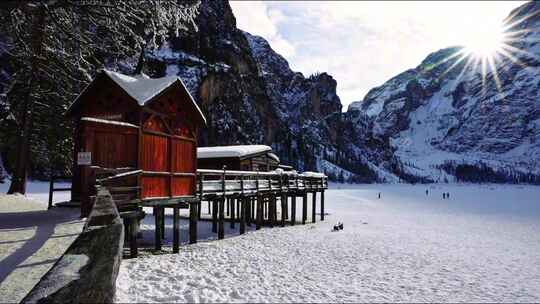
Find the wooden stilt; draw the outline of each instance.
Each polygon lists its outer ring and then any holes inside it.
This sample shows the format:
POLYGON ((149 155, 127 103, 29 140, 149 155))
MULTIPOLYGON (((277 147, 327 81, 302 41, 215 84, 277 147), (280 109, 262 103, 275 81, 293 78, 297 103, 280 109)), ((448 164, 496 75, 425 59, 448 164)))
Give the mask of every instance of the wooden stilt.
POLYGON ((324 221, 325 212, 324 207, 324 190, 322 190, 321 193, 321 217, 320 215, 321 221, 324 221))
POLYGON ((179 223, 179 211, 178 207, 173 207, 173 253, 178 253, 179 251, 179 238, 180 234, 179 223))
POLYGON ((282 194, 280 199, 281 203, 281 227, 284 227, 285 225, 286 218, 287 204, 287 196, 284 194, 282 194))
POLYGON ((206 201, 208 202, 208 212, 206 213, 211 214, 211 205, 212 201, 210 200, 206 201))
POLYGON ((303 194, 302 211, 302 224, 304 225, 306 223, 307 217, 307 193, 305 193, 303 194))
POLYGON ((159 207, 154 207, 154 211, 153 211, 155 219, 155 250, 161 250, 162 245, 161 230, 160 218, 161 212, 159 209, 159 207))
POLYGON ((160 208, 161 212, 161 235, 162 239, 165 239, 165 208, 160 208))
POLYGON ((245 233, 246 219, 246 209, 247 205, 246 203, 247 199, 243 197, 242 197, 238 199, 238 201, 240 204, 239 213, 240 211, 240 234, 244 234, 245 233))
POLYGON ((226 215, 229 216, 230 214, 230 208, 231 204, 230 200, 232 199, 228 198, 226 200, 226 215))
POLYGON ((318 192, 312 192, 312 222, 315 223, 316 221, 316 193, 318 192))
POLYGON ((235 198, 231 198, 230 201, 230 227, 231 229, 235 229, 235 216, 236 218, 235 211, 235 198))
POLYGON ((267 219, 267 198, 263 198, 263 220, 267 219))
POLYGON ((263 200, 262 196, 257 196, 256 209, 257 209, 256 220, 256 230, 259 230, 261 227, 263 215, 263 200))
POLYGON ((275 223, 274 218, 274 212, 275 200, 275 196, 272 194, 271 194, 268 199, 268 217, 269 225, 272 229, 273 228, 275 223))
POLYGON ((235 199, 236 203, 236 221, 238 221, 239 223, 240 217, 240 213, 243 211, 240 211, 240 199, 241 201, 244 197, 244 196, 243 194, 241 198, 237 198, 235 199))
POLYGON ((129 237, 130 245, 130 257, 132 258, 136 258, 138 254, 137 237, 137 231, 136 227, 137 223, 137 217, 133 217, 129 219, 130 225, 129 223, 130 229, 129 227, 130 235, 130 239, 129 237))
POLYGON ((285 201, 285 208, 283 212, 284 212, 285 219, 288 220, 289 218, 289 209, 288 196, 287 194, 283 194, 283 196, 282 196, 285 201))
POLYGON ((197 217, 200 221, 201 217, 202 201, 202 200, 198 202, 197 205, 197 217))
POLYGON ((223 239, 224 237, 224 222, 225 202, 226 198, 223 198, 219 200, 219 212, 218 231, 218 239, 223 239))
POLYGON ((212 200, 212 221, 212 231, 213 233, 217 233, 217 228, 218 210, 218 202, 215 198, 214 200, 212 200))
POLYGON ((256 198, 254 197, 252 197, 250 211, 251 209, 251 222, 255 221, 255 223, 257 218, 256 215, 256 198))
POLYGON ((200 216, 200 212, 201 202, 196 202, 198 203, 191 203, 190 206, 190 212, 189 233, 189 244, 193 244, 197 242, 197 226, 198 222, 197 217, 198 213, 200 216))
POLYGON ((251 224, 250 218, 251 216, 250 205, 251 207, 251 199, 250 197, 246 197, 244 198, 245 202, 244 201, 245 209, 245 220, 247 225, 250 226, 251 224))
POLYGON ((291 220, 291 225, 294 226, 296 221, 296 196, 294 193, 291 197, 292 201, 291 202, 291 215, 290 222, 291 220))

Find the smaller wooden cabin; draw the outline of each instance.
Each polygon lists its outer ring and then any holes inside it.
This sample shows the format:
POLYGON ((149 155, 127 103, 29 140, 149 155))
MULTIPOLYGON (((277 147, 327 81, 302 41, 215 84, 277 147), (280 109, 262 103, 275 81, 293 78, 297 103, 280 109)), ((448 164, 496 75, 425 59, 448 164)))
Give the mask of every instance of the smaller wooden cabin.
POLYGON ((264 145, 234 145, 230 146, 203 147, 197 148, 197 158, 198 168, 205 169, 222 169, 224 165, 229 170, 256 171, 271 171, 278 168, 280 161, 278 157, 273 153, 271 147, 264 145))
POLYGON ((72 189, 72 200, 80 200, 82 216, 87 215, 91 208, 89 197, 93 194, 94 179, 93 175, 97 169, 120 169, 133 172, 139 170, 139 174, 125 179, 130 186, 135 185, 138 189, 138 199, 151 199, 170 198, 196 195, 196 159, 197 135, 199 127, 206 124, 204 115, 179 77, 150 78, 145 75, 129 76, 103 69, 72 104, 67 113, 75 122, 74 143, 74 157, 72 189))

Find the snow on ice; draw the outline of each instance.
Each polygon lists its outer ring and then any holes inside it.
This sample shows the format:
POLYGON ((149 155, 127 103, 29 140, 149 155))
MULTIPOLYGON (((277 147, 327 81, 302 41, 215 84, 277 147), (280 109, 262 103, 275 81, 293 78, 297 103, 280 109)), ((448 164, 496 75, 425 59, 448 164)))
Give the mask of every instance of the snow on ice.
POLYGON ((237 231, 227 230, 228 237, 223 241, 204 242, 182 247, 179 254, 145 255, 141 258, 123 261, 117 283, 117 302, 371 302, 375 301, 436 302, 540 302, 540 206, 537 199, 540 194, 540 188, 528 186, 472 185, 433 185, 421 186, 399 185, 332 185, 326 196, 326 210, 329 214, 324 222, 283 228, 264 229, 237 236, 237 231), (330 232, 337 221, 344 222, 344 231, 330 232), (442 200, 442 192, 450 192, 450 199, 442 200), (382 199, 376 199, 380 191, 382 199))

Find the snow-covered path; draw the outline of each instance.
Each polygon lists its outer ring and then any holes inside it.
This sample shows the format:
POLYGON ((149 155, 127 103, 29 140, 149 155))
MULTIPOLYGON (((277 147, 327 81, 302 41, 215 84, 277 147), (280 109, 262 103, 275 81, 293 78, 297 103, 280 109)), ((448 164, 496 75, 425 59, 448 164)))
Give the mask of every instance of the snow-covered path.
MULTIPOLYGON (((5 195, 0 192, 0 303, 19 303, 25 296, 53 266, 82 231, 84 224, 84 220, 79 218, 80 213, 78 209, 68 208, 53 208, 47 211, 47 200, 38 200, 40 195, 33 191, 27 197, 20 195, 5 195)), ((37 190, 34 183, 29 185, 32 190, 37 190)))
POLYGON ((117 300, 123 302, 348 302, 398 301, 415 302, 424 301, 447 302, 539 302, 540 296, 540 188, 515 186, 430 186, 430 195, 425 195, 426 186, 391 185, 369 185, 346 189, 331 189, 327 193, 328 220, 312 225, 266 229, 222 240, 181 247, 180 254, 153 255, 123 261, 117 283, 117 300), (332 224, 339 220, 344 222, 345 230, 338 232, 330 232, 332 224), (451 200, 442 200, 442 191, 450 192, 451 200), (377 192, 382 192, 382 199, 377 199, 377 192))

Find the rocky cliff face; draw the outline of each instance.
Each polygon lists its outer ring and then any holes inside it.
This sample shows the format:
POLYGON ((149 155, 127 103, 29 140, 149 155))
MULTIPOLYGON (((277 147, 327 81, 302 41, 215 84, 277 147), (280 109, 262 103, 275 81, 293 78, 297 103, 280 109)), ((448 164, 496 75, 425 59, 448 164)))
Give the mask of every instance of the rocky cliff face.
POLYGON ((338 149, 340 137, 337 127, 341 126, 341 104, 336 92, 337 83, 331 76, 325 73, 306 78, 301 73, 293 72, 284 58, 273 51, 267 42, 263 38, 251 35, 236 28, 235 19, 227 2, 217 1, 202 1, 197 20, 198 32, 185 33, 179 37, 164 41, 159 49, 146 55, 147 63, 146 72, 155 77, 174 74, 182 77, 208 117, 208 127, 201 136, 200 141, 201 145, 256 144, 262 143, 271 145, 281 159, 283 163, 292 165, 301 170, 318 170, 325 153, 335 154, 338 149))
MULTIPOLYGON (((464 49, 457 47, 445 49, 432 53, 416 68, 404 72, 369 92, 363 101, 353 103, 345 113, 341 112, 342 105, 336 93, 337 82, 326 73, 306 77, 300 73, 292 71, 284 58, 272 50, 266 40, 237 29, 232 12, 227 2, 202 1, 197 22, 199 30, 164 42, 160 49, 148 55, 149 71, 155 77, 174 74, 183 78, 208 116, 209 126, 199 139, 202 145, 265 143, 271 145, 283 162, 299 169, 325 171, 334 179, 361 182, 408 180, 428 182, 461 180, 484 181, 480 176, 488 176, 487 181, 534 181, 538 180, 540 155, 539 84, 538 60, 540 56, 537 31, 521 31, 511 46, 526 51, 513 54, 519 61, 501 56, 497 66, 500 88, 496 85, 494 72, 489 70, 484 78, 480 68, 473 68, 471 56, 460 59, 464 49)), ((532 2, 513 12, 510 23, 538 11, 539 4, 532 2)), ((540 27, 537 15, 520 22, 513 30, 540 27)))
POLYGON ((482 65, 475 66, 474 55, 465 56, 466 52, 459 48, 447 48, 431 54, 416 68, 400 74, 379 87, 372 89, 362 101, 351 104, 347 112, 365 114, 366 118, 359 125, 369 124, 375 138, 389 142, 395 156, 401 164, 400 173, 413 175, 426 181, 463 180, 481 181, 481 174, 490 175, 489 181, 524 181, 537 182, 540 171, 540 25, 540 2, 531 2, 515 10, 507 20, 508 24, 518 23, 508 31, 515 33, 506 50, 512 57, 499 54, 495 60, 496 72, 487 64, 486 73, 482 74, 482 65))

